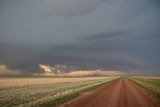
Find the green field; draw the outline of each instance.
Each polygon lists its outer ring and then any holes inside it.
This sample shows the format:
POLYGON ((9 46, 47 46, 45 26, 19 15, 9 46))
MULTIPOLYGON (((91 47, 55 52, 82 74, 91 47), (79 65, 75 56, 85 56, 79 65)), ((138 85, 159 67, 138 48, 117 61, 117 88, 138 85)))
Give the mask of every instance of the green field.
MULTIPOLYGON (((80 79, 79 77, 80 81, 71 82, 67 82, 67 79, 70 79, 68 78, 61 78, 61 82, 55 82, 52 84, 45 84, 42 82, 40 86, 40 84, 36 85, 33 83, 34 85, 30 85, 23 87, 23 84, 21 82, 22 86, 22 87, 14 87, 13 83, 12 85, 11 83, 11 87, 6 89, 4 88, 3 87, 0 91, 0 107, 7 107, 16 106, 20 107, 37 106, 54 106, 54 105, 62 103, 77 96, 81 93, 85 91, 91 90, 96 88, 102 85, 117 79, 118 77, 100 77, 96 78, 88 78, 88 80, 83 80, 83 82, 81 77, 80 79)), ((19 82, 27 81, 31 81, 38 82, 38 81, 40 78, 36 80, 31 80, 27 78, 26 78, 22 81, 19 82)), ((54 81, 54 78, 52 78, 53 80, 51 81, 54 81)), ((75 78, 76 81, 78 78, 75 78)), ((5 80, 9 79, 11 78, 8 78, 5 80)), ((5 86, 5 85, 6 84, 2 85, 5 86)), ((47 82, 48 78, 46 81, 47 82)), ((56 78, 55 80, 57 81, 56 78)), ((85 77, 84 79, 86 79, 85 77)), ((18 78, 17 80, 19 80, 18 78)), ((6 83, 7 85, 7 82, 6 83)))
POLYGON ((129 77, 130 80, 141 86, 146 89, 147 89, 152 93, 153 93, 156 98, 160 101, 160 77, 129 77))

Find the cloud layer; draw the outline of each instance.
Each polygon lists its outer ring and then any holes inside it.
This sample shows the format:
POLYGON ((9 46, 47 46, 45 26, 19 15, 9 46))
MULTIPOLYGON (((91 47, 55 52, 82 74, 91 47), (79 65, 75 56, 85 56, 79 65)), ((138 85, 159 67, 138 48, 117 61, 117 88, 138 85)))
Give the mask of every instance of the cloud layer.
POLYGON ((4 65, 0 65, 0 76, 11 76, 15 75, 14 76, 21 75, 23 74, 19 71, 15 70, 10 70, 4 65))
POLYGON ((87 14, 91 12, 98 7, 98 6, 107 1, 108 0, 66 0, 68 1, 64 0, 46 0, 45 2, 44 0, 43 6, 44 8, 42 10, 42 15, 48 16, 53 15, 66 16, 64 17, 78 16, 87 14))
POLYGON ((160 36, 160 4, 159 0, 136 0, 132 1, 126 0, 33 0, 7 0, 0 0, 0 64, 4 64, 10 69, 18 69, 26 73, 32 73, 33 71, 40 74, 39 64, 60 65, 64 65, 73 66, 80 70, 92 70, 96 69, 113 70, 118 70, 128 72, 132 72, 136 71, 136 64, 137 60, 140 60, 141 74, 159 74, 160 65, 160 49, 159 51, 160 43, 159 44, 160 36))

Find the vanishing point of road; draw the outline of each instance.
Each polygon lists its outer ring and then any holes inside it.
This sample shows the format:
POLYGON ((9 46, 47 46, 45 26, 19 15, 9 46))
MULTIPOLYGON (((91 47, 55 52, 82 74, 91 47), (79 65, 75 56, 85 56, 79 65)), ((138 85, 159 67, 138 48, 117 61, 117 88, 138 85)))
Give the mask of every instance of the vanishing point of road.
POLYGON ((137 85, 127 79, 123 78, 122 78, 118 80, 114 82, 113 82, 95 90, 84 94, 75 99, 72 100, 62 105, 59 106, 61 107, 160 107, 160 104, 150 95, 145 90, 141 88, 137 85))

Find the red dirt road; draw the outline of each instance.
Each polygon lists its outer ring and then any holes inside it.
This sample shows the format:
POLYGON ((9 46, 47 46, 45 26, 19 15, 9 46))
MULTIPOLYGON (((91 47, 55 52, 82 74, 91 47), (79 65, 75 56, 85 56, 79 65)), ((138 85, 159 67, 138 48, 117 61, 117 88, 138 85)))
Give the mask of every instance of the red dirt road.
POLYGON ((121 79, 105 86, 98 89, 94 91, 90 92, 87 93, 82 95, 75 99, 69 102, 59 106, 60 107, 160 107, 160 104, 144 90, 132 82, 124 78, 121 78, 121 79))

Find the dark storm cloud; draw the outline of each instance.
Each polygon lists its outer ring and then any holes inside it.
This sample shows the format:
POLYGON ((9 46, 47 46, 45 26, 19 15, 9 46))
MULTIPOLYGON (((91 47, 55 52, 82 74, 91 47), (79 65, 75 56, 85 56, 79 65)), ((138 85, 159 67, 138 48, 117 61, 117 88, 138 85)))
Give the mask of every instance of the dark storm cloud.
POLYGON ((77 67, 80 69, 105 69, 122 70, 127 71, 131 70, 132 72, 136 70, 136 64, 137 60, 140 60, 141 70, 142 73, 159 74, 160 65, 160 42, 159 44, 160 36, 160 4, 159 0, 136 0, 132 1, 128 0, 33 0, 7 0, 1 0, 0 3, 0 64, 4 64, 11 69, 19 69, 26 72, 39 72, 38 64, 50 64, 48 65, 64 64, 77 67))
POLYGON ((105 2, 109 0, 47 0, 45 1, 44 1, 43 5, 44 7, 41 14, 45 16, 56 15, 64 16, 67 17, 83 15, 87 14, 91 12, 95 9, 100 5, 105 2))
POLYGON ((111 32, 107 32, 98 34, 93 34, 82 38, 82 40, 87 40, 88 41, 93 40, 97 40, 106 39, 113 38, 117 37, 126 36, 127 33, 128 35, 129 31, 109 31, 111 32))

